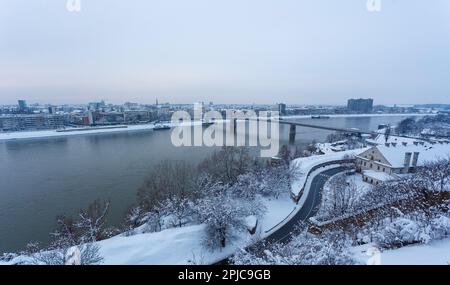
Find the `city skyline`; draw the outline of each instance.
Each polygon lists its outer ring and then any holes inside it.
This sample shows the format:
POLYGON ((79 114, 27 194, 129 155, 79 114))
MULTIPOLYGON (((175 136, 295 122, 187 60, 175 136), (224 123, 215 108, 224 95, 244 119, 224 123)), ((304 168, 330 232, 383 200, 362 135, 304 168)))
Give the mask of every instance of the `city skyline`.
POLYGON ((450 40, 447 35, 450 31, 450 4, 444 0, 429 2, 419 1, 384 1, 381 12, 368 12, 365 0, 355 0, 338 3, 334 1, 286 1, 282 4, 271 1, 228 1, 214 2, 197 0, 186 3, 182 1, 138 1, 131 3, 108 1, 82 1, 82 11, 70 14, 65 8, 66 1, 48 1, 0 0, 0 100, 2 104, 15 104, 18 98, 33 102, 57 104, 74 104, 103 100, 114 103, 132 102, 151 103, 158 97, 161 101, 181 104, 199 101, 212 101, 225 104, 271 104, 275 102, 304 105, 319 104, 342 105, 349 98, 375 98, 376 104, 429 103, 450 103, 450 40), (413 21, 425 17, 428 21, 413 21))

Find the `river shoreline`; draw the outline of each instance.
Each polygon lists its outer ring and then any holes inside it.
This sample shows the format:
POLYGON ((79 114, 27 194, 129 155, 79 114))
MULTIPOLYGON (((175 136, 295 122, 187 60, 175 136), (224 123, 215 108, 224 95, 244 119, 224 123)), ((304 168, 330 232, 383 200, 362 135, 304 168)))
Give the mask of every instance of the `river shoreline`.
MULTIPOLYGON (((58 138, 69 136, 91 135, 107 134, 129 132, 136 132, 153 131, 155 124, 150 122, 149 124, 135 125, 126 125, 126 128, 100 128, 89 130, 84 129, 79 131, 73 130, 69 132, 59 132, 55 130, 23 131, 6 133, 0 133, 0 142, 30 140, 35 139, 58 138)), ((408 114, 353 114, 331 115, 327 115, 327 117, 334 118, 357 117, 378 117, 411 116, 420 117, 434 114, 427 114, 412 113, 408 114)), ((294 115, 290 116, 283 116, 282 119, 308 119, 312 117, 309 115, 294 115)), ((169 123, 171 127, 192 125, 191 126, 202 124, 200 122, 190 122, 188 123, 169 123)))

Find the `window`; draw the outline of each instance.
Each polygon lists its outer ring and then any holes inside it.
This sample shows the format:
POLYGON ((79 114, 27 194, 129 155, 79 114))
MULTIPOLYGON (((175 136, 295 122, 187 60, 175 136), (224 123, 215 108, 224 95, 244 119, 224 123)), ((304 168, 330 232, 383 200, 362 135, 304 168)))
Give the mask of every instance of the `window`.
POLYGON ((380 166, 377 166, 377 170, 380 170, 380 166))

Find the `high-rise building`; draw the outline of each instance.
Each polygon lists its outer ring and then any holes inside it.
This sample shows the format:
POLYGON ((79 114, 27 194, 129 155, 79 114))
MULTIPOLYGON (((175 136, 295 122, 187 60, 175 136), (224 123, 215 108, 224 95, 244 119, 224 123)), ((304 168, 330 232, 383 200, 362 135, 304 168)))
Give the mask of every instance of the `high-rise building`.
POLYGON ((58 109, 54 106, 49 106, 48 109, 49 114, 56 114, 57 110, 58 109))
POLYGON ((278 110, 280 115, 286 115, 286 104, 282 103, 279 103, 278 106, 278 110))
POLYGON ((280 115, 286 115, 286 104, 282 103, 277 103, 277 105, 276 103, 272 109, 273 111, 277 111, 279 114, 280 115))
POLYGON ((26 111, 27 107, 27 104, 25 100, 18 100, 19 111, 26 111))
POLYGON ((370 99, 365 99, 359 98, 361 99, 349 99, 347 105, 347 109, 354 112, 363 113, 368 113, 372 112, 373 106, 373 99, 369 98, 370 99))

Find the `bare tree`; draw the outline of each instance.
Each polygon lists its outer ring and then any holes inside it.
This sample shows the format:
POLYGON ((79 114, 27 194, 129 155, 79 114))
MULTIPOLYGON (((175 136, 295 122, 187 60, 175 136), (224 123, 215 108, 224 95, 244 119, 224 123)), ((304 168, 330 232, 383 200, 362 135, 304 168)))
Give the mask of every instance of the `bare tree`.
POLYGON ((83 234, 80 241, 87 242, 91 242, 100 240, 104 238, 104 234, 106 217, 109 209, 109 202, 103 202, 103 203, 98 200, 96 200, 84 210, 81 210, 79 214, 79 220, 75 223, 76 227, 80 229, 83 234))
POLYGON ((329 192, 324 194, 324 200, 323 205, 324 211, 328 217, 338 217, 349 213, 354 210, 354 206, 355 204, 358 191, 358 187, 353 181, 349 182, 346 180, 347 176, 344 174, 340 174, 331 178, 329 182, 329 192))
MULTIPOLYGON (((64 248, 59 248, 43 250, 35 254, 31 255, 31 263, 38 265, 68 265, 68 262, 71 256, 70 253, 74 247, 62 247, 64 248)), ((99 245, 89 243, 76 246, 80 252, 80 256, 79 265, 95 265, 99 264, 103 261, 103 257, 99 254, 99 245)))
POLYGON ((197 190, 197 184, 198 174, 195 168, 191 165, 184 162, 174 161, 163 161, 154 167, 142 186, 138 191, 138 206, 142 208, 142 210, 150 210, 154 205, 159 203, 171 195, 176 195, 180 194, 183 196, 187 197, 197 190))
POLYGON ((425 163, 425 165, 418 170, 417 175, 418 179, 421 179, 428 189, 435 192, 440 191, 444 191, 446 186, 450 183, 450 157, 442 158, 436 161, 425 163))
POLYGON ((200 171, 208 174, 215 182, 230 183, 235 183, 240 175, 244 174, 252 170, 257 165, 257 161, 250 156, 249 149, 246 147, 223 147, 220 151, 213 153, 211 157, 203 161, 199 166, 200 171))

